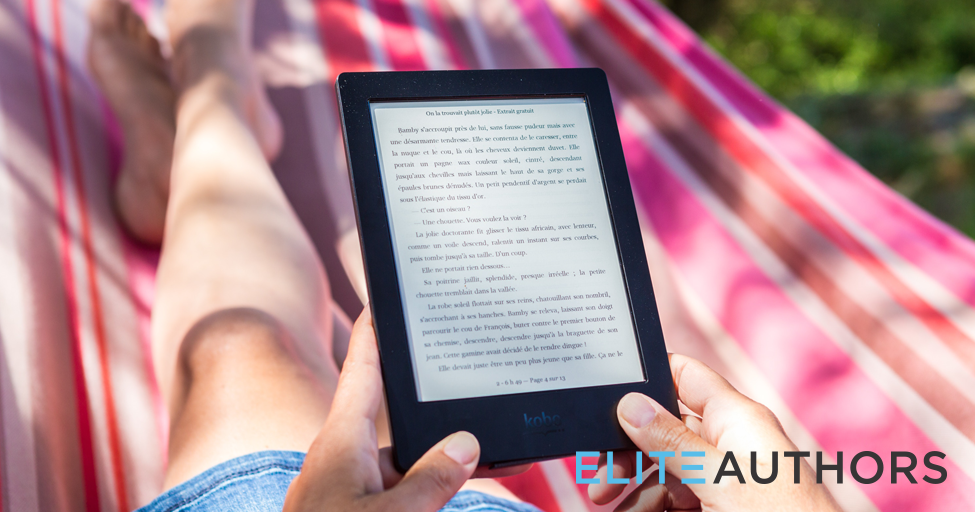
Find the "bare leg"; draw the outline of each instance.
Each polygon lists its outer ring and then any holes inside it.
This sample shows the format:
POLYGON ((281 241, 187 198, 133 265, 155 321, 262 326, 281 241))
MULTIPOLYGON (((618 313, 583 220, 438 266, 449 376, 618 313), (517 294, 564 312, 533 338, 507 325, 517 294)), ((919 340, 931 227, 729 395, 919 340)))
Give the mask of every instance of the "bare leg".
MULTIPOLYGON (((127 136, 126 156, 116 193, 120 216, 132 232, 147 242, 165 235, 152 323, 153 348, 157 374, 171 414, 170 458, 164 487, 169 488, 221 462, 264 449, 306 450, 326 419, 337 378, 337 368, 332 358, 328 284, 316 253, 271 172, 266 159, 276 120, 262 94, 256 94, 248 47, 251 0, 171 1, 169 20, 174 43, 174 77, 180 90, 178 104, 157 46, 131 8, 117 0, 98 0, 93 9, 91 64, 127 136)), ((506 497, 514 497, 494 481, 480 481, 466 486, 506 497)), ((379 428, 381 443, 386 442, 384 418, 379 428)))
POLYGON ((170 2, 170 27, 174 45, 174 76, 180 95, 177 110, 177 128, 166 227, 152 327, 154 355, 162 388, 173 414, 167 486, 176 484, 226 459, 265 449, 306 450, 326 418, 337 377, 337 368, 331 358, 330 298, 325 273, 308 237, 271 172, 254 131, 259 100, 255 95, 248 45, 253 2, 219 0, 192 2, 170 2))
MULTIPOLYGON (((90 13, 92 28, 89 50, 89 64, 121 125, 124 142, 122 167, 114 192, 115 207, 124 226, 135 238, 152 245, 161 244, 169 192, 176 119, 176 95, 170 80, 168 65, 161 56, 158 42, 150 35, 141 19, 125 2, 117 0, 96 0, 90 13)), ((249 92, 245 104, 246 118, 265 157, 272 161, 281 150, 283 134, 280 121, 273 109, 256 74, 251 69, 245 84, 249 92)))
POLYGON ((90 67, 120 123, 124 141, 122 168, 114 190, 115 207, 121 221, 128 231, 141 241, 156 245, 162 240, 165 211, 169 193, 169 172, 172 161, 172 144, 175 134, 175 94, 169 80, 167 66, 161 55, 157 41, 149 34, 141 19, 128 5, 115 0, 105 1, 95 1, 90 13, 92 29, 88 53, 90 67))
MULTIPOLYGON (((328 281, 315 251, 270 170, 258 134, 268 134, 268 116, 259 116, 263 99, 255 87, 247 49, 251 2, 224 1, 170 2, 178 101, 175 108, 176 141, 171 168, 147 163, 139 154, 148 145, 164 146, 172 143, 162 129, 130 146, 119 182, 118 198, 123 221, 130 227, 160 222, 165 214, 165 231, 152 320, 153 353, 160 385, 171 414, 170 458, 165 484, 168 488, 228 459, 263 449, 306 450, 325 420, 338 373, 331 355, 328 281), (154 197, 164 200, 163 207, 148 201, 154 197)), ((115 0, 101 0, 93 7, 92 66, 124 128, 141 124, 172 124, 173 98, 158 81, 166 74, 156 46, 129 8, 115 0)))

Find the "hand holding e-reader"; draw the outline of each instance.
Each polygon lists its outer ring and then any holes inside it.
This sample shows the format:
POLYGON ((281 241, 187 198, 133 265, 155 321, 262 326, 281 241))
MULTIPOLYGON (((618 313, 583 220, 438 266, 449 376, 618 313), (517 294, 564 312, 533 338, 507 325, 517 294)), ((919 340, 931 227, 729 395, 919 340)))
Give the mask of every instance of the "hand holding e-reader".
POLYGON ((396 465, 404 470, 447 434, 466 429, 481 441, 481 464, 501 466, 589 451, 619 450, 634 447, 616 421, 615 405, 628 391, 647 393, 676 414, 676 400, 607 81, 600 69, 459 71, 341 74, 337 84, 369 293, 379 345, 396 465))

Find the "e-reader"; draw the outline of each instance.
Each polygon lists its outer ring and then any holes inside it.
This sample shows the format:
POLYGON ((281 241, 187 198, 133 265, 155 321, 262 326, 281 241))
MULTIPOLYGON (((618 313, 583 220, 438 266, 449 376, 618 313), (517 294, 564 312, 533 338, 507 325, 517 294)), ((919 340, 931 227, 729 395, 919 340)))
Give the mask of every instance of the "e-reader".
POLYGON ((675 393, 607 79, 600 69, 546 69, 465 71, 357 72, 340 74, 336 84, 370 301, 379 347, 395 460, 398 469, 406 470, 440 439, 461 429, 475 434, 481 445, 481 464, 497 467, 591 451, 633 449, 633 445, 618 425, 615 408, 626 392, 643 392, 678 414, 675 393))

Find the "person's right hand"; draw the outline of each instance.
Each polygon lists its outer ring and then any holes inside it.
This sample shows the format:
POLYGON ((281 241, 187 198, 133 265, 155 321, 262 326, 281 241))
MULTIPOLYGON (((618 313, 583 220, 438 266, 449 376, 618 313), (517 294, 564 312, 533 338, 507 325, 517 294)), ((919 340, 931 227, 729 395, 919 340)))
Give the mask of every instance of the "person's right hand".
POLYGON ((501 477, 520 473, 530 468, 530 464, 491 470, 486 467, 478 468, 480 449, 478 441, 471 433, 461 431, 450 435, 431 448, 403 476, 394 468, 391 448, 378 449, 375 422, 383 403, 383 392, 379 354, 370 310, 368 305, 353 326, 348 354, 342 369, 330 412, 324 426, 308 451, 301 470, 290 486, 284 504, 284 512, 354 511, 361 512, 435 512, 445 505, 470 477, 501 477))
POLYGON ((403 476, 393 466, 390 448, 378 449, 375 421, 382 404, 383 393, 378 348, 368 305, 354 325, 349 350, 327 420, 319 435, 309 449, 300 473, 292 483, 287 493, 284 508, 285 512, 349 511, 378 512, 399 511, 434 512, 442 507, 476 471, 481 448, 474 436, 466 432, 452 434, 433 447, 403 476))
MULTIPOLYGON (((632 393, 623 398, 617 408, 619 423, 642 452, 675 452, 677 457, 665 459, 666 483, 660 485, 656 471, 620 503, 618 511, 655 512, 665 510, 746 511, 840 511, 825 486, 816 483, 816 474, 804 460, 784 457, 784 452, 797 452, 797 448, 786 435, 774 414, 764 406, 742 395, 723 378, 701 362, 685 356, 671 355, 670 362, 679 400, 695 414, 678 419, 658 403, 642 394, 632 393), (713 483, 727 451, 733 452, 747 483, 741 484, 735 476, 723 476, 719 484, 713 483), (770 477, 772 452, 778 452, 778 475, 771 484, 759 484, 752 479, 750 454, 757 451, 758 475, 763 478, 770 477), (680 478, 705 478, 704 484, 680 484, 680 478), (682 470, 682 464, 703 464, 704 470, 682 470), (704 458, 681 457, 681 452, 704 452, 704 458), (800 484, 794 484, 796 461, 801 461, 798 466, 800 484)), ((618 497, 624 488, 624 484, 607 484, 605 460, 596 475, 601 483, 589 485, 589 495, 594 503, 605 504, 618 497)), ((635 460, 631 454, 614 460, 614 477, 633 475, 635 460)), ((827 472, 823 478, 835 478, 835 472, 827 472)))

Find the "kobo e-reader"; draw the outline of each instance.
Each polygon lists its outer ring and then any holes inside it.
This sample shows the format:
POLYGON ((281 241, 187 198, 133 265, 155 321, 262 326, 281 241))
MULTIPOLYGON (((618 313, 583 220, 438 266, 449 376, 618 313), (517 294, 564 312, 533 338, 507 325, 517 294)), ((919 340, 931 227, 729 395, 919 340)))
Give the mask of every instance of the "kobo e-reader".
POLYGON ((677 414, 676 400, 606 75, 599 69, 516 70, 343 73, 336 80, 369 293, 379 345, 396 465, 404 471, 440 439, 458 430, 468 430, 480 440, 482 465, 503 466, 590 451, 618 450, 634 447, 617 424, 615 409, 620 398, 632 390, 648 394, 677 414))

